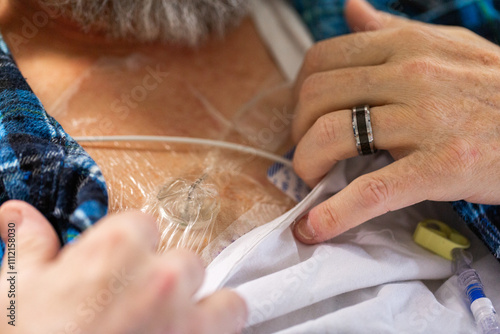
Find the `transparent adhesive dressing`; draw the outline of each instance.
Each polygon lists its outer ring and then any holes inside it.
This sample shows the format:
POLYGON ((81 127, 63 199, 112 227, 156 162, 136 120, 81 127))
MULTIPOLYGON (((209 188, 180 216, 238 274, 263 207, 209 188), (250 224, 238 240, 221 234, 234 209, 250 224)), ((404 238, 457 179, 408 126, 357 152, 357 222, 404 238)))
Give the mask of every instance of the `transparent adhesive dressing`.
MULTIPOLYGON (((292 146, 289 136, 291 113, 291 85, 285 82, 279 73, 269 73, 268 78, 263 78, 256 91, 235 111, 219 110, 213 98, 203 93, 203 87, 173 72, 164 78, 161 86, 148 92, 143 101, 128 104, 120 100, 120 96, 128 96, 137 90, 137 85, 157 64, 146 55, 132 55, 125 57, 101 58, 65 91, 53 105, 47 105, 47 110, 84 148, 101 168, 108 187, 110 214, 135 208, 151 215, 157 220, 161 237, 158 248, 159 253, 174 248, 185 248, 197 252, 206 264, 210 263, 224 248, 249 231, 274 219, 293 207, 295 201, 285 195, 267 179, 266 173, 269 167, 292 146), (84 94, 96 83, 120 83, 119 89, 109 101, 105 101, 103 110, 88 107, 88 97, 84 94), (154 102, 174 100, 178 94, 185 96, 183 105, 165 108, 164 103, 158 105, 154 102), (164 141, 158 139, 169 137, 164 141)), ((110 86, 107 91, 116 89, 110 86)))

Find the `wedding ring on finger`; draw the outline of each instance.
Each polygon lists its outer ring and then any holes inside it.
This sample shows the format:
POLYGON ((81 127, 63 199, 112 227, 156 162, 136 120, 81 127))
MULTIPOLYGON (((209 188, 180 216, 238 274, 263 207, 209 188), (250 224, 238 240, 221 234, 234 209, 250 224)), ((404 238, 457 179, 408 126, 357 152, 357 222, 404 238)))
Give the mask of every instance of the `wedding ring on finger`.
POLYGON ((370 109, 368 105, 360 107, 352 107, 352 124, 355 140, 356 145, 359 155, 369 155, 378 152, 374 145, 374 140, 372 128, 371 124, 370 109))

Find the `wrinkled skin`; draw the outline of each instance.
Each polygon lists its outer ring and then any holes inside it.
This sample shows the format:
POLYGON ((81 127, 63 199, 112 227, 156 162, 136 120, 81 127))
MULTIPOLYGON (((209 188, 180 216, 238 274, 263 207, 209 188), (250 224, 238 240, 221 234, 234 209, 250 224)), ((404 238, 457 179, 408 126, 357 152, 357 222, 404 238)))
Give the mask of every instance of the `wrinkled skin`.
POLYGON ((351 107, 370 104, 375 147, 389 151, 396 161, 377 171, 359 177, 339 193, 315 208, 295 226, 295 234, 303 242, 314 243, 329 239, 376 216, 426 200, 449 201, 464 199, 475 203, 500 204, 500 154, 499 128, 500 124, 500 48, 464 28, 429 25, 379 13, 362 0, 352 0, 347 4, 346 16, 351 26, 357 33, 320 42, 309 51, 295 87, 297 106, 293 135, 298 144, 294 162, 295 171, 311 186, 317 183, 336 162, 357 155, 351 123, 351 107))

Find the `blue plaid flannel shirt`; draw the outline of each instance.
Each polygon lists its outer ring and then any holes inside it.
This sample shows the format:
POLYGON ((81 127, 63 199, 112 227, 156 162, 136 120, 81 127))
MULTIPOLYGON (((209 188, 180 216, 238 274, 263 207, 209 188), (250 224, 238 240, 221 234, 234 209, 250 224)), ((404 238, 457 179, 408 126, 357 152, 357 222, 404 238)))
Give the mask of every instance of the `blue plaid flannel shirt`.
MULTIPOLYGON (((90 157, 62 128, 54 119, 47 114, 39 100, 31 90, 9 53, 0 35, 0 204, 12 199, 22 200, 36 207, 53 225, 62 244, 70 242, 84 230, 106 214, 108 200, 106 186, 100 170, 90 157)), ((0 241, 0 264, 6 245, 0 241)))
MULTIPOLYGON (((0 36, 0 204, 10 199, 17 199, 25 201, 33 205, 45 215, 55 228, 62 244, 68 243, 84 230, 106 214, 108 201, 105 182, 99 169, 89 156, 62 128, 53 118, 49 116, 22 76, 16 66, 0 36)), ((500 15, 498 10, 500 1, 490 1, 398 0, 371 0, 372 4, 379 9, 406 16, 426 22, 464 26, 497 43, 500 37, 500 15)), ((343 18, 344 0, 290 0, 310 29, 316 41, 350 32, 343 18)), ((496 258, 500 260, 500 218, 497 206, 478 205, 460 201, 452 204, 473 231, 484 241, 496 258)), ((0 256, 2 256, 5 246, 0 240, 0 256)))

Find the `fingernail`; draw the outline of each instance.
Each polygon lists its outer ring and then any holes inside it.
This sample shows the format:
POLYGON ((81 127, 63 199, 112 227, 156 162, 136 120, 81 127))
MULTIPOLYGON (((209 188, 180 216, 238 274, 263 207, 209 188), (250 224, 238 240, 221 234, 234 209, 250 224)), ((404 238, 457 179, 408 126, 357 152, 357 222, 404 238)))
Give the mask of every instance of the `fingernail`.
POLYGON ((309 215, 307 214, 298 221, 295 226, 295 232, 298 237, 302 240, 307 241, 313 240, 316 235, 315 231, 314 230, 310 224, 309 215))

